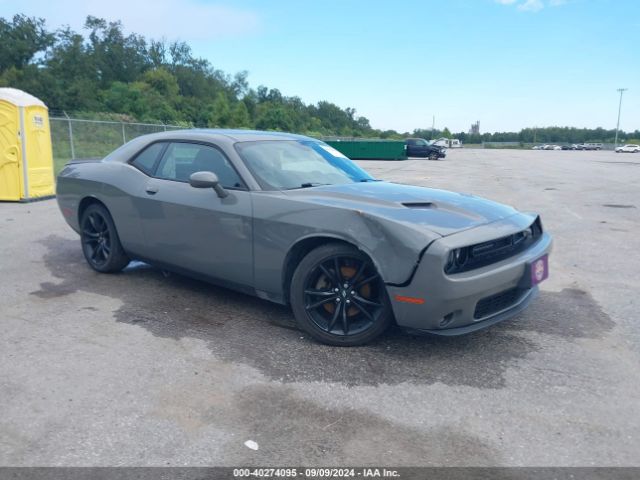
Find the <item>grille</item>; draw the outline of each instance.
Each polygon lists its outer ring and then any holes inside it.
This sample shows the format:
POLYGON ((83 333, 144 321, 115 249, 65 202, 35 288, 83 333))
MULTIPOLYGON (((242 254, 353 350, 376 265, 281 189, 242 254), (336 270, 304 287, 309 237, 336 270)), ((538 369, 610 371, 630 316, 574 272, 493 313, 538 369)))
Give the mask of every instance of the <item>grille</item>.
POLYGON ((484 318, 513 306, 522 297, 523 290, 519 288, 512 288, 480 300, 476 305, 474 316, 475 319, 479 319, 484 318))
POLYGON ((495 263, 518 254, 522 252, 538 241, 542 234, 542 226, 539 217, 526 229, 508 236, 458 249, 460 254, 457 260, 451 259, 445 267, 445 272, 449 274, 454 273, 459 273, 471 270, 495 263))

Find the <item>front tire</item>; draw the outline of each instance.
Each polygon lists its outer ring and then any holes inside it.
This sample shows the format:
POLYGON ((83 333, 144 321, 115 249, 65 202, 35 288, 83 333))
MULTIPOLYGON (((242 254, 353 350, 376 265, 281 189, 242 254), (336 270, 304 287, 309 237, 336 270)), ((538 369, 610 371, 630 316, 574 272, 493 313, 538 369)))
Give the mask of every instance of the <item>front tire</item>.
POLYGON ((130 262, 122 247, 112 217, 106 208, 102 205, 94 203, 86 208, 82 214, 80 224, 82 249, 86 260, 90 267, 101 273, 112 273, 120 271, 130 262))
POLYGON ((383 281, 369 258, 353 246, 340 243, 331 243, 316 248, 304 257, 296 269, 292 278, 290 292, 290 300, 293 312, 299 327, 321 343, 337 346, 353 346, 365 344, 382 334, 392 321, 392 312, 383 281))

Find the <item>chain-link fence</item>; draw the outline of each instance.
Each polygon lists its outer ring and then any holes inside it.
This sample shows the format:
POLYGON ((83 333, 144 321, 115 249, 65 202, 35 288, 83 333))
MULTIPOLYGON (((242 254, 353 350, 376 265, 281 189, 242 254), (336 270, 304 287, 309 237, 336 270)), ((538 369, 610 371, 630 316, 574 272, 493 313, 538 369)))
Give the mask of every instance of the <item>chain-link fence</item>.
POLYGON ((173 125, 138 123, 77 119, 65 117, 50 117, 50 121, 53 151, 56 172, 71 159, 104 157, 119 146, 138 136, 157 132, 187 128, 173 125))
MULTIPOLYGON (((483 141, 480 148, 501 149, 531 149, 535 146, 540 147, 544 145, 548 145, 551 147, 546 150, 552 150, 554 146, 559 146, 557 147, 573 150, 572 145, 584 145, 581 143, 573 143, 561 142, 557 143, 551 142, 539 142, 535 143, 523 142, 513 142, 483 141)), ((602 143, 598 142, 599 150, 614 150, 616 146, 614 143, 602 143)), ((596 148, 592 147, 590 148, 575 148, 575 150, 596 150, 596 148)), ((623 143, 619 143, 618 146, 625 144, 623 143)), ((592 142, 586 142, 586 144, 590 144, 592 142)))

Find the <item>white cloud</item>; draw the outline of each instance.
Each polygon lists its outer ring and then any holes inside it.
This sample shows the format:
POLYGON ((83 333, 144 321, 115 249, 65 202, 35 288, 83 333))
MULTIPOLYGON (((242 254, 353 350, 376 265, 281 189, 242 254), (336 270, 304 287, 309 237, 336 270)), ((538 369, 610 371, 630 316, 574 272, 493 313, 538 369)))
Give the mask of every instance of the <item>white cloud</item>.
POLYGON ((544 8, 544 4, 543 4, 542 0, 526 0, 522 3, 518 5, 518 9, 524 11, 530 11, 535 12, 540 10, 544 8))
POLYGON ((138 33, 153 38, 179 39, 188 41, 209 40, 218 38, 242 36, 254 33, 260 29, 260 19, 256 12, 222 4, 204 3, 198 0, 155 0, 151 2, 128 0, 67 0, 63 1, 31 0, 17 3, 6 0, 0 0, 0 10, 6 16, 21 13, 45 18, 49 27, 54 28, 67 24, 80 31, 87 15, 91 15, 112 21, 119 20, 123 22, 126 31, 138 33))
POLYGON ((563 5, 568 2, 565 0, 499 0, 493 0, 497 3, 504 5, 515 5, 518 10, 532 12, 537 12, 541 10, 546 6, 555 7, 563 5))

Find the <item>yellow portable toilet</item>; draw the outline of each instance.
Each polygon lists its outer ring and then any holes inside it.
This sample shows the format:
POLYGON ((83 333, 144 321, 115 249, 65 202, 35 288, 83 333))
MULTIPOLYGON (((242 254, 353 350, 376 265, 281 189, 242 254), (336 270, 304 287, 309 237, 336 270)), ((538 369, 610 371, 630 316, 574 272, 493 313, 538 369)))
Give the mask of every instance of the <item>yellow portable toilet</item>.
POLYGON ((23 91, 11 88, 0 88, 0 200, 19 201, 28 201, 53 196, 55 191, 51 137, 47 107, 42 101, 23 91))

